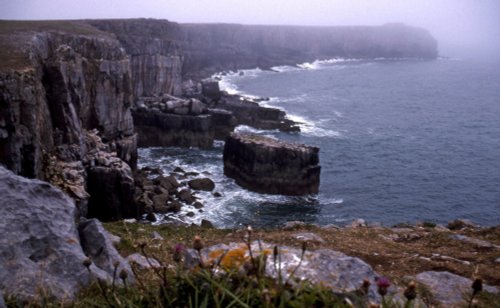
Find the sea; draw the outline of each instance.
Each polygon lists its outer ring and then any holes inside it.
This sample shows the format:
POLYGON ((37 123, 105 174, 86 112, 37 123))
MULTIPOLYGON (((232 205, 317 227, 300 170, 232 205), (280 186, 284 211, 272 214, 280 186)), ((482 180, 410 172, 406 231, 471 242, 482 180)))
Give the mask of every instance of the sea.
POLYGON ((487 226, 500 224, 500 62, 477 61, 451 58, 439 58, 435 60, 390 59, 329 59, 289 66, 274 67, 269 70, 256 69, 216 74, 222 89, 234 94, 267 99, 260 104, 285 110, 289 118, 300 123, 301 133, 286 133, 273 130, 259 130, 245 126, 236 127, 237 131, 248 132, 320 147, 321 181, 319 194, 297 197, 261 194, 248 191, 235 184, 234 180, 224 176, 222 157, 224 141, 216 141, 212 149, 206 150, 187 148, 144 148, 139 150, 139 166, 161 167, 167 174, 177 167, 212 178, 223 197, 215 197, 209 192, 197 193, 205 206, 200 210, 185 205, 180 213, 168 215, 165 219, 196 223, 208 218, 216 227, 238 227, 248 225, 259 227, 277 227, 291 220, 322 225, 345 225, 361 218, 368 223, 390 226, 395 224, 425 222, 443 224, 455 219, 469 219, 474 223, 487 226))

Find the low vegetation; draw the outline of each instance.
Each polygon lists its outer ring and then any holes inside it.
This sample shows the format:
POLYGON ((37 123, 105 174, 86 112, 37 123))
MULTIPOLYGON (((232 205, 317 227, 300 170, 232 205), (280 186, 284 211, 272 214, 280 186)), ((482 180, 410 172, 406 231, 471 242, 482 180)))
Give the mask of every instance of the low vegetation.
MULTIPOLYGON (((301 225, 287 229, 279 229, 252 231, 247 229, 237 230, 174 226, 170 225, 154 226, 147 224, 117 222, 104 225, 108 230, 122 239, 117 246, 123 256, 138 252, 145 256, 159 261, 160 266, 152 269, 140 269, 136 264, 132 264, 136 279, 135 284, 129 284, 127 274, 115 272, 115 280, 110 286, 98 280, 81 292, 78 298, 71 306, 76 307, 419 307, 423 303, 429 306, 436 305, 431 292, 422 285, 416 283, 409 277, 425 270, 444 270, 468 277, 477 277, 467 294, 463 294, 463 307, 500 307, 498 296, 482 291, 483 280, 498 287, 499 266, 492 261, 499 254, 494 250, 482 250, 471 244, 450 240, 450 231, 436 229, 434 225, 424 224, 419 227, 392 228, 372 227, 342 228, 321 228, 317 226, 301 225), (360 281, 358 291, 339 294, 325 287, 296 279, 292 276, 288 279, 273 279, 264 275, 265 258, 272 258, 274 266, 279 266, 279 250, 263 251, 257 255, 246 254, 238 249, 212 254, 204 259, 199 251, 204 247, 220 243, 241 242, 247 245, 254 239, 275 243, 277 248, 281 245, 300 247, 303 251, 324 248, 330 248, 361 258, 370 264, 382 277, 376 281, 360 281), (381 304, 372 303, 366 294, 370 284, 374 284, 383 299, 381 304), (324 241, 301 241, 293 236, 298 232, 313 232, 324 241), (185 266, 184 251, 189 247, 200 256, 191 267, 185 266), (386 291, 393 283, 401 287, 402 295, 397 298, 386 291), (454 259, 432 258, 432 254, 444 256, 444 251, 454 259), (398 239, 393 236, 404 229, 408 229, 398 239)), ((500 227, 475 229, 471 228, 452 232, 457 232, 496 243, 500 237, 500 227)))

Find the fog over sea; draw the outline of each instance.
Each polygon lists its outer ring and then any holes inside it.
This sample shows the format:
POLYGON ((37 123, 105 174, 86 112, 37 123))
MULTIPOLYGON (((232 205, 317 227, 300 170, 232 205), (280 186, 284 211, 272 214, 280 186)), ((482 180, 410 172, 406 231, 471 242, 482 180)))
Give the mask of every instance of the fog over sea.
POLYGON ((482 225, 495 225, 500 223, 500 64, 458 59, 417 60, 393 59, 362 60, 354 59, 333 59, 301 64, 296 67, 275 67, 272 71, 256 69, 219 75, 222 88, 228 92, 251 96, 270 97, 263 104, 284 109, 292 120, 300 121, 301 132, 292 134, 254 129, 242 126, 236 129, 320 147, 321 181, 320 194, 301 197, 276 196, 253 193, 237 186, 232 179, 224 177, 222 157, 223 142, 216 142, 212 150, 169 148, 140 149, 140 165, 158 166, 170 173, 177 165, 188 171, 203 172, 216 182, 216 190, 224 195, 218 199, 205 192, 198 194, 205 205, 202 213, 188 206, 171 218, 197 223, 204 217, 219 227, 233 227, 249 224, 262 227, 273 226, 296 220, 323 225, 332 224, 342 225, 359 218, 388 225, 421 221, 443 223, 458 218, 466 218, 482 225), (190 210, 197 214, 191 218, 185 216, 190 210))

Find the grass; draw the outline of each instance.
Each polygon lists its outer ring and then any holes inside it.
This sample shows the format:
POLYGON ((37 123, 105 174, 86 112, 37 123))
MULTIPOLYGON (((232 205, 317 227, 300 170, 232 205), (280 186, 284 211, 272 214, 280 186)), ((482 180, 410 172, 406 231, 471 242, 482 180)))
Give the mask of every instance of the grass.
POLYGON ((52 32, 67 33, 79 35, 109 36, 109 34, 104 33, 93 27, 89 24, 83 21, 46 20, 40 21, 16 21, 0 20, 0 46, 3 46, 0 50, 0 70, 15 69, 24 69, 30 66, 28 54, 29 43, 34 33, 45 32, 52 32))
MULTIPOLYGON (((193 268, 184 268, 173 249, 179 243, 192 247, 197 235, 202 235, 203 245, 207 247, 215 244, 247 241, 248 230, 203 228, 196 226, 187 227, 167 225, 153 226, 148 224, 116 222, 105 224, 105 228, 122 239, 117 247, 123 256, 138 252, 161 261, 162 267, 155 270, 140 270, 133 265, 137 280, 134 286, 112 288, 95 282, 88 288, 82 290, 75 302, 67 304, 72 307, 287 307, 351 307, 367 307, 366 299, 360 290, 349 294, 338 294, 329 289, 303 281, 271 279, 262 274, 260 254, 249 258, 236 251, 226 251, 213 255, 211 260, 205 260, 193 268), (163 239, 153 238, 153 232, 160 234, 163 239)), ((428 270, 445 270, 472 278, 475 267, 486 284, 499 285, 498 276, 499 267, 494 261, 498 255, 497 251, 482 251, 472 245, 449 239, 451 232, 428 226, 397 229, 374 227, 327 229, 307 225, 289 229, 254 230, 251 237, 282 246, 302 247, 303 242, 295 237, 297 233, 312 232, 324 240, 307 242, 307 250, 330 248, 366 260, 379 274, 389 277, 392 283, 404 287, 412 280, 407 276, 428 270), (470 265, 432 257, 432 253, 444 254, 461 260, 470 259, 470 265), (417 234, 410 237, 401 236, 407 233, 417 234), (393 234, 400 234, 401 240, 395 239, 393 234), (429 259, 421 259, 415 255, 423 256, 429 259)), ((499 244, 500 227, 469 229, 455 232, 499 244)), ((499 296, 482 291, 475 296, 473 307, 500 307, 499 296)), ((424 285, 416 284, 417 298, 428 305, 436 305, 431 293, 424 285)), ((387 296, 384 307, 406 307, 404 300, 396 303, 387 296)), ((464 307, 468 307, 469 294, 464 294, 464 307)), ((274 252, 262 253, 269 258, 274 258, 274 252)), ((60 304, 47 301, 47 306, 60 304)))

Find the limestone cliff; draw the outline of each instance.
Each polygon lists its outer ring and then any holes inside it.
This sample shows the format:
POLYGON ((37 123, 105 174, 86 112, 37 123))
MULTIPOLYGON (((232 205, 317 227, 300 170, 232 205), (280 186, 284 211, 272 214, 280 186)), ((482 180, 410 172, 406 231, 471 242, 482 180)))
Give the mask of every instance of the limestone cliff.
POLYGON ((87 212, 86 173, 101 165, 110 165, 103 160, 96 160, 85 139, 90 130, 96 130, 107 145, 107 151, 133 165, 136 160, 136 144, 132 118, 130 109, 133 99, 129 57, 116 39, 83 23, 45 22, 1 22, 0 41, 5 48, 1 55, 8 65, 2 65, 0 72, 0 162, 20 175, 52 180, 59 179, 56 183, 77 199, 82 214, 87 212), (76 173, 71 172, 84 167, 85 171, 76 173), (12 40, 12 35, 16 35, 18 40, 12 40))
MULTIPOLYGON (((137 144, 132 115, 132 108, 139 108, 140 97, 153 97, 157 100, 170 95, 187 95, 185 84, 192 89, 202 87, 201 94, 194 93, 207 107, 202 115, 185 114, 181 116, 142 114, 138 118, 145 128, 137 131, 151 135, 160 133, 167 127, 170 135, 157 138, 158 143, 167 142, 183 145, 209 146, 214 137, 223 136, 243 121, 262 127, 278 124, 287 128, 281 113, 253 108, 250 119, 246 111, 251 104, 240 106, 219 95, 203 97, 204 86, 196 82, 218 71, 301 63, 319 58, 348 57, 362 58, 391 57, 435 58, 437 54, 437 43, 427 31, 399 24, 386 25, 377 27, 302 27, 252 26, 221 24, 179 24, 163 20, 136 19, 132 20, 45 21, 0 21, 0 158, 0 163, 20 175, 46 179, 61 187, 76 199, 84 215, 88 199, 92 202, 90 212, 112 219, 133 215, 136 211, 132 203, 123 209, 115 203, 130 199, 134 192, 130 168, 135 166, 137 144), (108 181, 89 184, 89 174, 108 181), (88 185, 92 191, 92 197, 87 192, 88 185), (109 207, 102 211, 95 207, 109 207), (224 107, 229 113, 218 110, 224 107)), ((152 140, 143 139, 145 145, 154 145, 152 140)))

